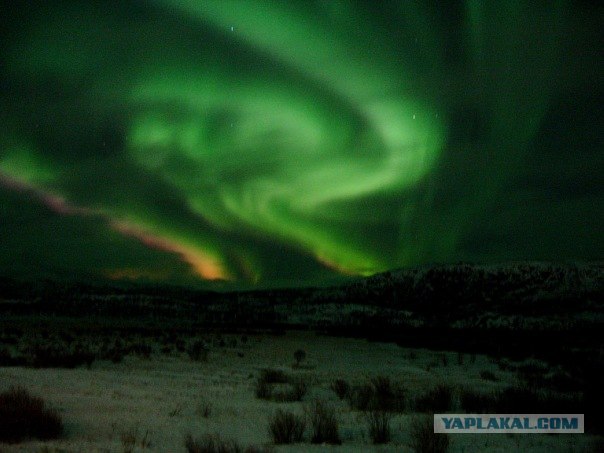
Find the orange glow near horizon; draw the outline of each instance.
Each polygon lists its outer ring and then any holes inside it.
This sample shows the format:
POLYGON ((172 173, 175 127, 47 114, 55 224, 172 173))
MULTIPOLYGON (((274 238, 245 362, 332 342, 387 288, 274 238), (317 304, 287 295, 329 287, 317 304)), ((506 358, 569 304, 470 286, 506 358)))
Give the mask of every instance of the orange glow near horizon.
POLYGON ((335 271, 341 274, 349 276, 357 276, 361 274, 351 270, 342 266, 320 254, 316 254, 315 257, 319 263, 323 265, 327 268, 335 271))
POLYGON ((148 270, 129 267, 127 268, 120 268, 107 270, 104 275, 113 280, 131 280, 148 279, 165 280, 169 278, 169 274, 165 272, 148 270))
MULTIPOLYGON (((180 243, 170 238, 155 235, 138 226, 125 221, 113 220, 109 214, 99 209, 93 209, 72 204, 64 196, 40 188, 26 181, 15 178, 0 171, 0 185, 9 189, 29 193, 35 198, 41 201, 44 205, 57 214, 71 216, 95 217, 100 219, 118 233, 135 238, 148 247, 166 252, 178 254, 183 260, 193 268, 194 273, 206 280, 231 280, 228 273, 217 259, 198 249, 180 243)), ((129 278, 138 273, 129 268, 124 277, 129 278)), ((112 278, 112 272, 107 275, 112 278)), ((120 275, 119 271, 113 275, 120 275)), ((145 273, 141 269, 139 273, 145 273)))
POLYGON ((209 280, 229 280, 230 277, 224 268, 216 259, 201 251, 187 246, 177 242, 172 239, 155 235, 146 231, 138 226, 122 221, 113 221, 110 224, 113 229, 120 233, 137 239, 147 246, 156 249, 177 254, 181 256, 183 260, 193 268, 195 273, 204 279, 209 280))

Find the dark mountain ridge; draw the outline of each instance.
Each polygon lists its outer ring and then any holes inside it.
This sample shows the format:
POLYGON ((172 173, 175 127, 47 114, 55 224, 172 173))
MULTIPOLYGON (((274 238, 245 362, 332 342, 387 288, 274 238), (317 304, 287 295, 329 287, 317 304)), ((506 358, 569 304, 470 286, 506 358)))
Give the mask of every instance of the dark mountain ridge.
POLYGON ((604 338, 601 334, 604 323, 604 263, 511 263, 499 265, 442 265, 386 272, 336 287, 246 291, 227 293, 199 291, 175 287, 126 286, 118 287, 45 281, 25 282, 0 278, 0 328, 29 330, 32 325, 49 332, 64 329, 77 332, 137 332, 149 336, 164 335, 177 331, 184 335, 216 331, 256 332, 260 331, 278 333, 291 329, 309 329, 321 333, 392 342, 405 346, 512 357, 536 357, 573 367, 578 363, 604 363, 604 338))

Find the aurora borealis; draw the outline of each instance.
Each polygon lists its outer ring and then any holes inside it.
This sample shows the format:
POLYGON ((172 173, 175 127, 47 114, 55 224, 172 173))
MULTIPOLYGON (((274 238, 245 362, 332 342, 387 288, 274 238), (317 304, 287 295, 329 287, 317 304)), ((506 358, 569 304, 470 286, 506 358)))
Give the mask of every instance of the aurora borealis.
POLYGON ((319 284, 342 275, 367 275, 388 269, 440 262, 528 260, 600 260, 604 255, 601 221, 604 210, 602 7, 585 2, 477 1, 432 2, 315 0, 164 0, 128 1, 17 1, 3 4, 0 49, 0 274, 144 280, 188 284, 223 280, 233 287, 319 284))

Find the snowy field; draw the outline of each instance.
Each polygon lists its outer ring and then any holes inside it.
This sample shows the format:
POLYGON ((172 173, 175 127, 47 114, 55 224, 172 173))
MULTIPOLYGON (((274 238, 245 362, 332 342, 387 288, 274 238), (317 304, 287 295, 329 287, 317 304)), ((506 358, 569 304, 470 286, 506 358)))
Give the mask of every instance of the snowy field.
MULTIPOLYGON (((190 433, 196 439, 209 432, 235 441, 244 448, 251 445, 270 448, 277 452, 412 452, 409 426, 414 414, 409 411, 394 414, 391 420, 392 440, 386 445, 372 445, 364 412, 352 409, 347 401, 339 399, 330 387, 335 379, 343 379, 352 385, 361 384, 376 376, 386 376, 405 387, 410 399, 442 382, 457 388, 490 391, 514 384, 515 375, 501 369, 488 357, 402 348, 393 344, 373 343, 365 340, 325 337, 308 332, 291 332, 283 336, 255 335, 241 340, 241 336, 223 337, 224 343, 210 347, 208 361, 193 361, 185 352, 154 353, 148 358, 128 355, 118 364, 105 359, 95 361, 89 369, 85 367, 73 369, 5 367, 0 369, 0 392, 17 384, 42 397, 62 415, 65 427, 63 439, 53 441, 29 441, 14 445, 0 444, 0 452, 24 451, 43 452, 115 452, 134 451, 185 452, 184 438, 190 433), (319 399, 335 407, 342 444, 338 446, 310 444, 307 433, 303 443, 274 446, 268 428, 269 418, 280 408, 303 415, 312 401, 319 399), (256 381, 262 370, 269 368, 279 370, 310 385, 301 402, 280 402, 260 399, 255 396, 256 381), (294 351, 303 349, 307 355, 298 367, 295 363, 294 351), (491 372, 497 379, 484 379, 485 372, 491 372)), ((450 438, 450 452, 584 452, 594 451, 595 437, 587 435, 498 435, 455 435, 450 438)))

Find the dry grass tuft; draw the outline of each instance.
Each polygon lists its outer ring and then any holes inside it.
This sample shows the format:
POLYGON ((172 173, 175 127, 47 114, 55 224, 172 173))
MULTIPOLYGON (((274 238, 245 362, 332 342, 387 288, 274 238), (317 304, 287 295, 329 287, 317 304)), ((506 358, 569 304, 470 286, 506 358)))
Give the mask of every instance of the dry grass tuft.
POLYGON ((319 400, 315 400, 307 409, 312 429, 311 442, 316 444, 320 444, 324 443, 338 445, 342 443, 339 435, 338 422, 334 408, 319 400))
POLYGON ((269 422, 269 432, 275 444, 288 444, 300 442, 302 441, 306 425, 304 417, 295 414, 291 412, 287 412, 282 410, 277 410, 269 422))
POLYGON ((434 428, 433 417, 428 415, 423 415, 414 418, 411 423, 410 430, 411 442, 411 446, 416 453, 445 453, 448 451, 450 442, 448 434, 438 434, 434 433, 434 428))
POLYGON ((368 433, 374 444, 384 444, 390 442, 391 438, 391 428, 390 424, 392 417, 392 413, 384 411, 369 411, 366 416, 368 428, 368 433))

